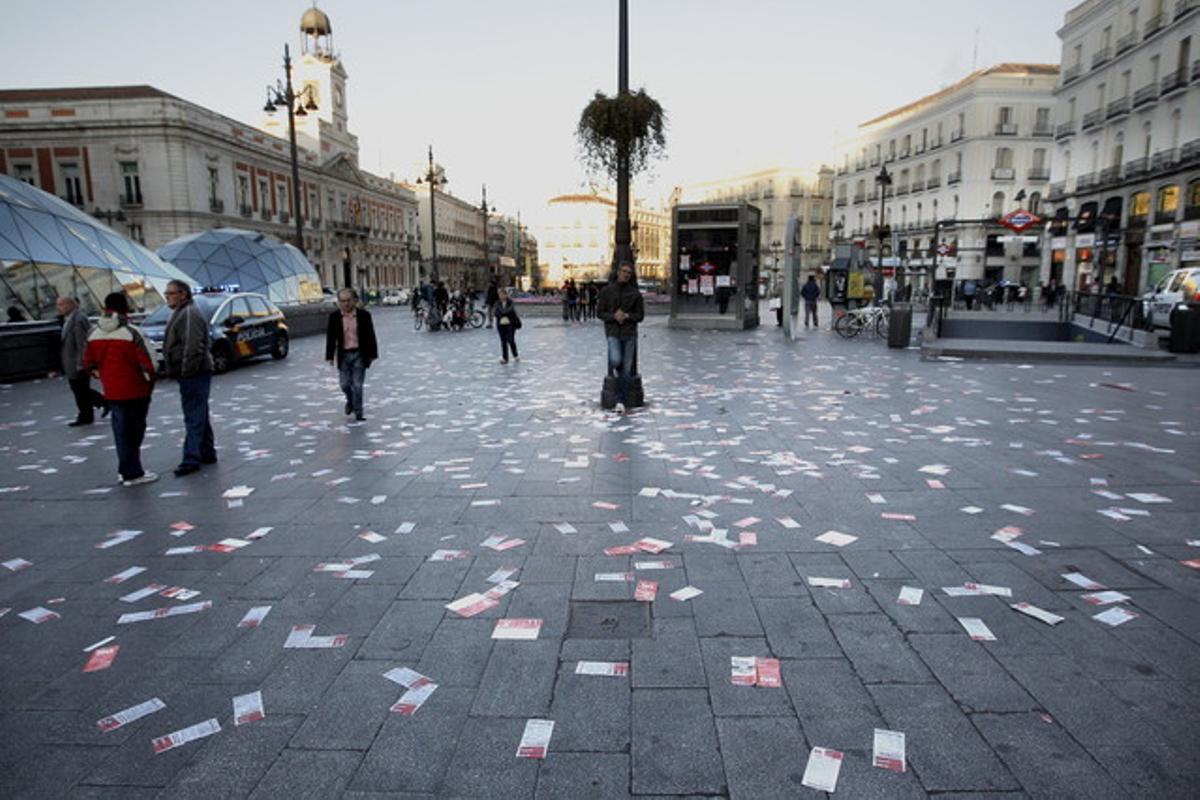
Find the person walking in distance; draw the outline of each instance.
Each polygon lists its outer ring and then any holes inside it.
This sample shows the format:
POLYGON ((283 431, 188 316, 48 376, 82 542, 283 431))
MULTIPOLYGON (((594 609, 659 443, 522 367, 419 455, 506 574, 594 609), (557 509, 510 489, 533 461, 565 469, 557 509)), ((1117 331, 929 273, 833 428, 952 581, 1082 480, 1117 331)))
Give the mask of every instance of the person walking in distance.
POLYGON ((495 308, 496 325, 501 343, 502 353, 501 363, 508 364, 510 348, 515 361, 520 359, 515 341, 515 333, 521 326, 521 321, 516 312, 515 306, 508 294, 507 289, 501 288, 498 291, 498 298, 495 308))
POLYGON ((358 294, 352 288, 343 288, 337 294, 338 310, 330 314, 327 324, 325 358, 330 365, 336 364, 339 374, 339 385, 346 398, 344 412, 348 415, 353 413, 357 421, 365 421, 363 398, 365 372, 378 357, 378 346, 371 313, 358 306, 358 294))
POLYGON ((56 301, 56 307, 62 319, 60 352, 63 372, 73 394, 77 409, 77 418, 68 425, 74 427, 93 424, 95 408, 103 408, 105 417, 109 412, 103 396, 91 388, 91 375, 83 367, 83 358, 91 326, 87 317, 79 307, 78 301, 70 297, 59 297, 56 301))
POLYGON ((818 300, 820 296, 820 288, 816 281, 815 276, 810 274, 807 281, 800 291, 801 296, 804 301, 805 307, 804 325, 806 329, 809 327, 809 320, 811 315, 813 327, 819 327, 818 312, 818 300))
POLYGON ((163 348, 163 354, 166 374, 178 382, 186 432, 181 463, 174 469, 174 475, 179 478, 199 471, 202 465, 217 463, 214 435, 209 416, 209 400, 213 367, 209 322, 193 300, 190 287, 181 281, 169 281, 166 293, 167 304, 173 312, 166 326, 163 348))
POLYGON ((618 269, 617 280, 605 286, 598 299, 598 317, 605 322, 609 371, 617 370, 617 408, 619 413, 625 412, 636 353, 638 325, 644 318, 644 301, 635 281, 632 263, 621 263, 618 269))
POLYGON ((140 459, 140 450, 144 437, 149 406, 155 379, 154 362, 144 335, 128 321, 129 308, 126 296, 121 293, 111 293, 105 299, 104 315, 89 336, 81 361, 85 374, 94 371, 98 374, 110 414, 121 482, 123 486, 130 487, 155 481, 158 476, 143 469, 140 459))
POLYGON ((597 306, 599 293, 599 289, 594 281, 590 281, 587 285, 588 318, 595 320, 597 313, 597 306))

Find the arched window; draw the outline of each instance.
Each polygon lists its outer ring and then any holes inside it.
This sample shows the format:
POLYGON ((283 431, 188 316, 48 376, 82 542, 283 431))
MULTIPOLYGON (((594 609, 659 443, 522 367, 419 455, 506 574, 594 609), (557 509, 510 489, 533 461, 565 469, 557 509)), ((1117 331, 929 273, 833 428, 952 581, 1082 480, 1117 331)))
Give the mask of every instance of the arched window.
POLYGON ((1159 188, 1156 209, 1156 223, 1173 221, 1179 202, 1179 185, 1172 184, 1159 188))
POLYGON ((1034 214, 1039 214, 1041 205, 1041 196, 1039 192, 1033 192, 1029 197, 1028 210, 1034 214))
POLYGON ((1200 217, 1200 179, 1196 179, 1189 183, 1186 195, 1186 200, 1185 219, 1194 219, 1200 217))
POLYGON ((1013 162, 1013 154, 1011 149, 1006 147, 1002 147, 996 149, 995 156, 995 163, 994 165, 996 169, 1011 169, 1013 162))
POLYGON ((991 213, 993 217, 998 217, 1003 215, 1004 211, 1004 206, 1005 196, 1003 192, 995 192, 992 198, 991 207, 991 213))
POLYGON ((1115 168, 1120 167, 1123 162, 1123 133, 1117 132, 1112 150, 1110 166, 1115 168))
POLYGON ((932 204, 931 213, 933 222, 936 223, 938 220, 938 199, 933 199, 932 204))

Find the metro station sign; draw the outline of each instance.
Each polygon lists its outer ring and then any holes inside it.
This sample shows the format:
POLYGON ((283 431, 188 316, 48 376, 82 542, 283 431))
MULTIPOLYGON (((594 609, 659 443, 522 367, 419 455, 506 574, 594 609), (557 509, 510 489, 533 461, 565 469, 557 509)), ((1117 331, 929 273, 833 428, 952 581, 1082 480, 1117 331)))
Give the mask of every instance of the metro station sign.
POLYGON ((1017 209, 1005 215, 999 220, 1000 224, 1019 234, 1026 229, 1042 221, 1040 217, 1030 212, 1023 209, 1017 209))

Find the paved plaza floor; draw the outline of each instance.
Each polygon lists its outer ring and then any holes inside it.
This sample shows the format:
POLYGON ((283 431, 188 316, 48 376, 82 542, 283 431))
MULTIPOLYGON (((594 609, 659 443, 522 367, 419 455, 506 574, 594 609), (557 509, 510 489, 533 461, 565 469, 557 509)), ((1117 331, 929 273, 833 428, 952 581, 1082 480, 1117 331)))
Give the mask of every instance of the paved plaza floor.
POLYGON ((604 349, 600 326, 530 318, 519 335, 522 361, 500 365, 496 332, 414 333, 407 309, 375 311, 383 358, 368 372, 366 423, 349 425, 319 338, 297 340, 287 361, 250 363, 214 380, 213 409, 220 464, 176 480, 181 420, 174 383, 157 387, 143 460, 160 482, 119 488, 109 427, 67 428, 74 405, 61 379, 0 386, 0 732, 0 792, 6 797, 502 798, 803 797, 834 786, 840 797, 1194 797, 1200 759, 1200 373, 1193 369, 938 361, 821 331, 786 344, 774 326, 746 332, 670 331, 660 316, 643 325, 640 361, 649 407, 623 418, 597 408, 604 349))

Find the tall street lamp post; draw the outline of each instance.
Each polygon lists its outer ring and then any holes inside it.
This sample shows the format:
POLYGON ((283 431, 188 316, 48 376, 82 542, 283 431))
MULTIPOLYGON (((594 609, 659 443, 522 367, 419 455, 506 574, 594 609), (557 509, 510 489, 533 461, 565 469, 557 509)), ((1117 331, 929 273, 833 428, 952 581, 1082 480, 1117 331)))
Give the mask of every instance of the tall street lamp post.
POLYGON ((431 256, 431 283, 436 284, 439 279, 436 230, 436 191, 438 186, 444 185, 448 182, 440 168, 435 168, 431 144, 428 150, 428 167, 425 175, 417 179, 418 184, 424 183, 428 185, 430 194, 430 234, 431 256))
POLYGON ((286 105, 288 116, 288 125, 293 193, 293 208, 296 232, 296 247, 306 256, 303 233, 303 217, 301 213, 301 193, 298 168, 298 151, 295 126, 295 116, 306 116, 308 111, 316 111, 318 107, 313 97, 312 86, 306 86, 298 95, 294 90, 292 80, 292 66, 288 44, 284 46, 284 81, 267 87, 267 101, 263 110, 269 114, 274 114, 278 105, 286 105))
POLYGON ((490 212, 495 210, 494 207, 489 207, 487 200, 486 184, 482 184, 482 198, 480 207, 483 220, 483 261, 485 270, 490 274, 492 272, 490 262, 490 233, 488 225, 488 217, 490 212))
POLYGON ((875 297, 881 297, 883 276, 883 257, 885 237, 889 232, 885 223, 885 204, 888 187, 892 185, 893 179, 884 164, 875 179, 880 187, 880 210, 878 224, 878 238, 879 242, 878 261, 878 270, 874 281, 875 297))
MULTIPOLYGON (((630 214, 630 158, 628 142, 622 140, 618 143, 617 162, 618 161, 614 259, 610 279, 615 281, 617 271, 621 263, 634 263, 630 214)), ((629 94, 628 31, 628 0, 619 0, 618 92, 618 96, 629 94)))

